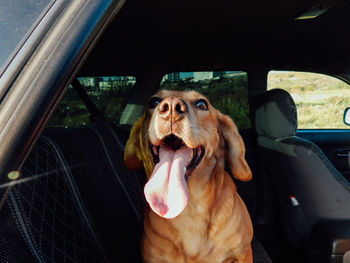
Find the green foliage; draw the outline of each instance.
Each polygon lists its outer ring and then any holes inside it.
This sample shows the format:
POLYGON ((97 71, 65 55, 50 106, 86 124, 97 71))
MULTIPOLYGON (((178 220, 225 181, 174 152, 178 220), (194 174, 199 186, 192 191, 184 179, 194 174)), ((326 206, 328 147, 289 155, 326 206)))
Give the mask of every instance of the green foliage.
MULTIPOLYGON (((229 115, 240 129, 251 128, 248 103, 247 78, 245 74, 238 74, 232 77, 194 82, 187 79, 174 83, 167 81, 162 82, 161 89, 178 90, 195 90, 201 93, 207 97, 215 108, 219 109, 223 113, 229 115)), ((103 112, 105 119, 112 123, 118 123, 122 113, 132 93, 134 83, 123 80, 124 79, 114 80, 105 81, 103 86, 99 85, 87 85, 85 88, 88 94, 99 110, 103 112)), ((85 106, 72 87, 69 87, 64 97, 53 115, 48 125, 52 127, 76 127, 90 123, 90 115, 85 106)))
MULTIPOLYGON (((104 114, 105 119, 112 123, 118 123, 122 113, 131 95, 134 84, 117 81, 108 81, 105 87, 102 89, 94 87, 86 87, 86 91, 99 110, 104 114)), ((81 100, 77 95, 73 88, 70 86, 67 90, 65 95, 58 107, 52 116, 48 125, 51 127, 75 127, 87 124, 91 122, 90 118, 90 114, 81 100)))
POLYGON ((251 128, 249 113, 247 79, 246 74, 237 74, 237 76, 212 80, 207 80, 194 82, 187 80, 185 81, 181 80, 177 83, 163 82, 161 85, 161 89, 174 90, 194 90, 199 92, 206 96, 214 107, 218 109, 223 113, 229 115, 240 129, 244 129, 251 128))
POLYGON ((111 85, 101 92, 94 95, 93 94, 89 94, 91 98, 96 105, 99 109, 99 110, 103 112, 105 119, 112 123, 118 123, 120 119, 122 113, 131 96, 133 88, 133 84, 125 84, 124 86, 118 85, 111 85))
POLYGON ((84 104, 81 101, 71 86, 67 90, 65 95, 52 116, 47 126, 54 127, 77 127, 75 126, 85 125, 90 122, 89 115, 84 104))

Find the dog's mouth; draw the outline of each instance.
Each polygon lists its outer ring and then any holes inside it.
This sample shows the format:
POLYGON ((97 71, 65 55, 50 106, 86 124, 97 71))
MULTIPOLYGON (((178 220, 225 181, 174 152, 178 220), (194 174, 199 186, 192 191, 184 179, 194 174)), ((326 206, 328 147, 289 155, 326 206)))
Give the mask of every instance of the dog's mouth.
POLYGON ((205 151, 204 146, 199 146, 195 148, 188 147, 183 139, 172 134, 163 138, 155 144, 150 144, 150 148, 155 166, 151 176, 145 186, 144 192, 147 201, 150 205, 151 209, 157 214, 165 218, 173 218, 179 215, 186 207, 189 199, 188 180, 193 171, 200 163, 203 158, 205 151))
POLYGON ((171 134, 164 137, 157 146, 152 144, 150 144, 150 150, 152 154, 154 164, 156 165, 159 161, 159 157, 160 147, 164 147, 174 152, 178 151, 181 148, 190 148, 192 151, 192 156, 191 161, 189 161, 187 166, 186 167, 186 171, 185 176, 186 180, 187 180, 191 173, 200 163, 203 157, 205 152, 205 148, 202 146, 197 146, 196 148, 192 148, 188 147, 184 141, 179 137, 173 134, 171 134))

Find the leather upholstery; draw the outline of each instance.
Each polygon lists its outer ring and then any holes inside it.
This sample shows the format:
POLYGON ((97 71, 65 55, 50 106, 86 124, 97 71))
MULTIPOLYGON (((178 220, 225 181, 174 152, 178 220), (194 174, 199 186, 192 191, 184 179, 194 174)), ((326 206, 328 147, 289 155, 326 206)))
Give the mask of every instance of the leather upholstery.
POLYGON ((65 160, 58 146, 49 137, 41 137, 23 167, 21 182, 15 185, 9 192, 5 207, 1 212, 1 216, 7 224, 0 226, 0 231, 4 238, 3 242, 13 243, 15 249, 11 252, 2 250, 0 255, 7 254, 5 259, 1 257, 0 262, 109 262, 104 251, 94 226, 81 201, 80 195, 70 169, 65 160))
POLYGON ((294 102, 292 98, 286 91, 280 89, 276 89, 268 92, 266 96, 260 96, 258 102, 257 108, 255 114, 255 120, 256 130, 258 135, 274 139, 279 138, 283 138, 295 135, 297 128, 297 116, 296 107, 294 102))
POLYGON ((91 126, 73 129, 54 129, 46 130, 44 135, 39 139, 26 161, 21 171, 22 177, 14 187, 10 190, 4 206, 0 212, 0 263, 61 262, 141 262, 141 256, 139 247, 142 228, 144 202, 142 194, 142 187, 135 172, 126 170, 123 166, 123 154, 124 146, 110 126, 104 123, 99 123, 91 126))
MULTIPOLYGON (((0 211, 0 263, 63 262, 142 262, 140 250, 140 240, 143 229, 143 212, 145 204, 142 191, 144 174, 125 169, 123 165, 123 154, 124 146, 129 134, 129 129, 116 129, 105 123, 102 122, 85 127, 70 129, 61 128, 44 130, 44 135, 37 142, 23 167, 21 180, 9 193, 5 205, 0 211)), ((270 259, 260 242, 255 237, 252 242, 254 262, 261 263, 271 263, 270 259)))
POLYGON ((295 105, 290 95, 285 91, 278 89, 259 94, 255 99, 255 125, 258 138, 259 157, 271 178, 277 192, 280 217, 282 222, 282 227, 286 238, 293 246, 301 246, 306 243, 314 226, 322 220, 333 222, 350 219, 350 184, 337 170, 327 158, 320 148, 311 142, 295 136, 297 118, 295 105), (300 204, 293 206, 290 196, 294 196, 300 204))

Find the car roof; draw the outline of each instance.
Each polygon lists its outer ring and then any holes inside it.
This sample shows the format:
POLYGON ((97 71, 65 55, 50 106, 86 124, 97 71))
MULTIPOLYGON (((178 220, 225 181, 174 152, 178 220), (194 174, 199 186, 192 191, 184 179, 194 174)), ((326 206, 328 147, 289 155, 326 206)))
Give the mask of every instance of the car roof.
POLYGON ((321 72, 340 73, 348 73, 348 61, 350 38, 346 31, 350 21, 350 2, 343 0, 322 1, 318 0, 305 0, 301 1, 289 0, 282 1, 274 0, 252 0, 244 1, 220 0, 216 1, 200 0, 163 1, 159 0, 128 0, 123 8, 107 30, 85 64, 80 75, 109 75, 118 72, 133 73, 147 69, 155 69, 164 71, 217 70, 225 69, 242 70, 265 69, 285 69, 308 70, 321 72), (313 15, 318 16, 311 19, 299 19, 313 15))

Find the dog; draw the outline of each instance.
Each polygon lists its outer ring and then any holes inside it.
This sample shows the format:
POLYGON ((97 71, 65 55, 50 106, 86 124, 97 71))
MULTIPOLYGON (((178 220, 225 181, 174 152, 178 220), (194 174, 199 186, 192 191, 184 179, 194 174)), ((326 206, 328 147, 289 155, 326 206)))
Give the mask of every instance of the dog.
POLYGON ((239 180, 246 181, 252 179, 252 173, 245 159, 245 147, 237 128, 231 118, 223 114, 212 106, 206 97, 195 91, 178 91, 162 90, 151 97, 144 113, 134 124, 125 148, 124 159, 125 166, 130 169, 138 169, 144 167, 148 180, 143 191, 149 206, 145 212, 144 225, 144 232, 141 246, 144 263, 172 262, 187 263, 207 262, 216 263, 240 262, 239 263, 253 262, 252 258, 251 241, 254 234, 250 217, 244 203, 236 191, 236 187, 231 177, 225 170, 225 161, 227 162, 234 177, 239 180))

